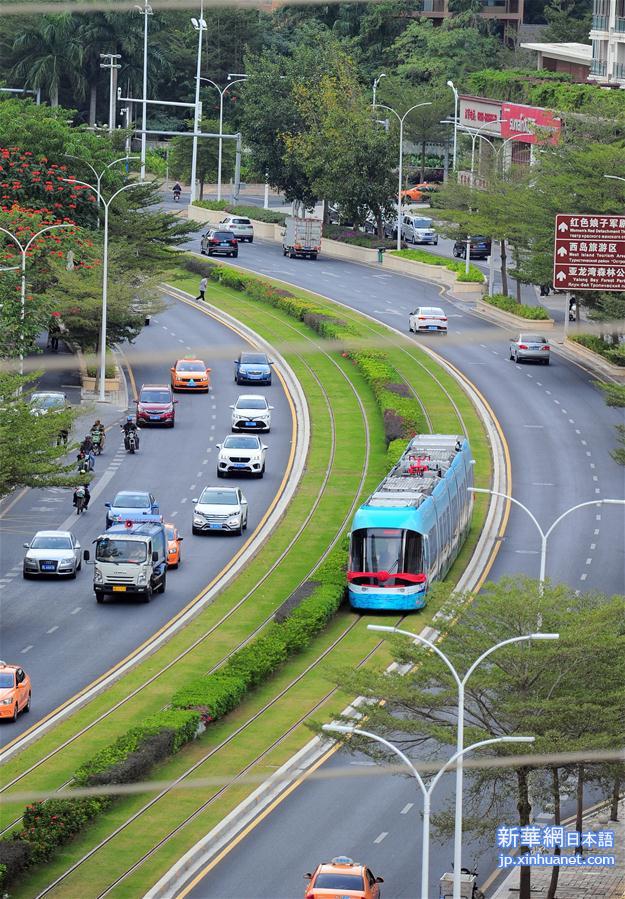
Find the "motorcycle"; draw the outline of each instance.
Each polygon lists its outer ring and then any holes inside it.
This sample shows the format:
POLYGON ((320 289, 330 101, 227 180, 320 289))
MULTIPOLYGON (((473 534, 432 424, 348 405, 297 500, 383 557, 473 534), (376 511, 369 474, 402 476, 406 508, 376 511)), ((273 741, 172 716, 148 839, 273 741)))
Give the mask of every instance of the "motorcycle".
POLYGON ((181 194, 181 192, 179 191, 174 191, 173 194, 174 200, 175 202, 179 202, 181 194))
POLYGON ((105 437, 103 431, 97 430, 91 431, 91 437, 93 449, 94 454, 99 456, 103 449, 105 437))
POLYGON ((79 515, 86 509, 86 496, 84 488, 78 487, 75 493, 75 498, 76 514, 79 515))
POLYGON ((90 462, 88 457, 81 453, 78 457, 77 460, 78 474, 88 474, 91 469, 90 462))
POLYGON ((138 448, 138 444, 136 432, 134 430, 130 430, 125 436, 124 441, 124 445, 127 452, 134 454, 138 448))
POLYGON ((577 308, 576 304, 573 304, 573 305, 569 307, 568 316, 569 323, 570 322, 575 322, 577 319, 577 308))

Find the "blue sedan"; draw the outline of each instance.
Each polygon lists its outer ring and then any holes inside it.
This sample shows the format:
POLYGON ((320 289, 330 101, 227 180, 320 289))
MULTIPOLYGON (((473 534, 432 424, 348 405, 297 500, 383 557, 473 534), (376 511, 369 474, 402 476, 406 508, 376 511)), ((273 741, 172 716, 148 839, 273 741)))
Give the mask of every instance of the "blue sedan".
POLYGON ((266 354, 253 352, 242 352, 234 363, 235 367, 234 375, 234 379, 237 384, 248 383, 259 383, 269 385, 272 383, 272 368, 273 362, 269 361, 266 354))
POLYGON ((159 505, 151 493, 142 491, 122 491, 117 494, 112 502, 104 503, 107 509, 106 518, 106 529, 114 524, 123 523, 127 521, 155 521, 162 522, 162 517, 159 511, 159 505))

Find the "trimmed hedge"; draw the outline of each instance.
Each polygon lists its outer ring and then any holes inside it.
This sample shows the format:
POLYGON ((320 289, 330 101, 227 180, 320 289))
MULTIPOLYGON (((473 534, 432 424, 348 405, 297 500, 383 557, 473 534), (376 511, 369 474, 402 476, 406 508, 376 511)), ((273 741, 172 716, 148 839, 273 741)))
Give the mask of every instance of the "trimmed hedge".
POLYGON ((405 249, 398 251, 396 250, 392 251, 392 255, 427 264, 444 267, 457 273, 457 281, 461 282, 482 283, 485 281, 485 277, 479 268, 472 264, 469 265, 469 273, 466 272, 466 263, 453 259, 448 259, 444 257, 435 255, 419 249, 405 249))
POLYGON ((223 211, 230 214, 244 216, 257 221, 276 224, 283 225, 287 216, 287 213, 279 213, 259 207, 241 204, 233 205, 225 201, 195 201, 193 205, 215 211, 223 211))
POLYGON ((595 335, 588 335, 580 334, 569 338, 588 349, 596 353, 611 363, 618 366, 625 367, 625 344, 612 344, 608 343, 599 336, 595 335))
MULTIPOLYGON (((194 737, 200 723, 199 713, 191 711, 162 711, 145 719, 142 724, 130 730, 77 769, 73 779, 77 786, 91 786, 137 782, 143 779, 155 765, 177 751, 194 737)), ((63 846, 114 802, 115 796, 102 795, 96 797, 55 799, 30 804, 24 811, 21 830, 0 841, 0 890, 5 889, 31 866, 49 861, 63 846)))
POLYGON ((507 312, 529 320, 549 320, 549 313, 541 306, 534 306, 523 304, 519 304, 512 296, 500 294, 496 294, 492 296, 484 296, 481 301, 507 312))

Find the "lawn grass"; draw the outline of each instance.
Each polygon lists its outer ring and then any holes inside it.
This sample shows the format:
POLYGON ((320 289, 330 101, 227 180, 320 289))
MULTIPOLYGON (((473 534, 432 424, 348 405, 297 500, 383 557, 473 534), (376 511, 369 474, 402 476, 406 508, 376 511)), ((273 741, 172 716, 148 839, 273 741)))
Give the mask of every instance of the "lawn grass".
MULTIPOLYGON (((331 394, 338 434, 331 482, 308 528, 275 574, 235 616, 175 666, 176 678, 207 670, 286 597, 308 571, 312 560, 319 558, 355 496, 364 441, 363 423, 354 396, 335 367, 323 355, 305 355, 331 394)), ((171 641, 104 694, 4 767, 5 780, 27 767, 47 749, 94 718, 191 642, 255 583, 254 571, 265 570, 282 551, 312 502, 329 457, 330 435, 328 412, 318 386, 299 357, 285 349, 284 355, 305 388, 314 429, 305 477, 282 522, 249 567, 218 598, 171 641)), ((327 669, 338 658, 342 664, 356 664, 377 640, 367 629, 365 616, 322 664, 313 670, 235 743, 195 773, 237 774, 261 748, 268 745, 328 692, 327 669)), ((200 803, 193 791, 173 794, 99 852, 51 895, 86 898, 94 896, 200 803)), ((407 339, 405 347, 393 334, 393 347, 386 346, 395 366, 420 395, 435 429, 460 431, 461 423, 432 374, 451 392, 467 427, 476 460, 476 483, 489 484, 490 455, 484 432, 472 405, 456 381, 407 339)), ((145 689, 134 703, 128 704, 17 785, 16 789, 51 789, 63 782, 83 759, 127 729, 134 720, 162 707, 171 694, 171 672, 145 689)), ((274 677, 251 694, 241 706, 153 773, 157 779, 178 775, 258 709, 338 635, 353 614, 344 609, 304 653, 288 662, 274 677)), ((258 785, 241 781, 230 788, 114 891, 113 896, 135 897, 258 785)), ((208 300, 242 321, 253 321, 255 330, 277 345, 292 343, 295 330, 323 347, 323 340, 301 324, 221 286, 209 284, 208 300)), ((17 899, 35 894, 144 803, 146 798, 135 796, 120 801, 43 870, 32 874, 12 894, 17 899)), ((371 431, 371 458, 363 494, 369 493, 387 470, 381 418, 370 391, 354 364, 333 350, 332 355, 355 386, 364 403, 371 431)), ((257 765, 259 774, 266 775, 289 758, 311 735, 301 724, 257 765)), ((336 692, 313 717, 326 721, 347 704, 349 698, 336 692)), ((334 313, 364 324, 388 344, 388 331, 329 303, 334 313)), ((438 607, 433 601, 418 616, 419 628, 430 622, 438 607)), ((177 278, 176 286, 193 290, 196 278, 177 278)), ((480 515, 477 505, 472 534, 477 539, 480 515)), ((378 654, 382 664, 389 659, 386 646, 378 654)), ((467 545, 462 554, 468 557, 473 548, 467 545)))

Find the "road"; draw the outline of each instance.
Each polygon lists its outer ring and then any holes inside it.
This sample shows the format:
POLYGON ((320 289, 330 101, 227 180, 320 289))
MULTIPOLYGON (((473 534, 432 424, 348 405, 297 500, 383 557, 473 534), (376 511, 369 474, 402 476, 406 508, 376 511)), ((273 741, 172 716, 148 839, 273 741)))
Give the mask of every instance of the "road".
MULTIPOLYGON (((125 352, 137 385, 169 382, 169 366, 182 355, 200 355, 212 369, 213 389, 209 395, 179 394, 175 429, 142 429, 140 452, 132 457, 125 453, 116 425, 109 433, 104 453, 97 459, 92 501, 86 516, 72 516, 71 490, 29 490, 0 520, 0 614, 2 622, 0 658, 23 665, 33 679, 32 713, 20 716, 16 724, 2 722, 0 733, 3 746, 124 658, 204 589, 248 537, 222 536, 191 536, 191 501, 208 484, 216 484, 216 443, 230 432, 230 406, 238 395, 255 389, 234 385, 232 360, 245 344, 239 336, 195 309, 172 300, 125 352), (85 565, 75 580, 21 580, 22 544, 39 529, 58 528, 68 519, 83 548, 90 548, 91 541, 105 529, 105 502, 122 489, 152 490, 159 501, 164 520, 176 523, 184 537, 181 569, 169 573, 166 593, 146 605, 127 600, 96 604, 92 586, 92 569, 85 565)), ((269 446, 266 475, 262 480, 231 479, 231 483, 240 483, 249 502, 249 536, 276 494, 285 470, 290 449, 291 417, 288 402, 277 377, 271 388, 257 388, 272 398, 274 426, 265 441, 269 446)))
MULTIPOLYGON (((408 313, 417 305, 441 305, 449 315, 450 337, 417 336, 464 372, 488 400, 503 428, 510 449, 513 495, 529 507, 545 529, 565 510, 581 501, 625 496, 623 471, 608 454, 615 441, 614 425, 622 419, 618 410, 608 409, 588 372, 554 354, 550 367, 513 364, 508 357, 507 331, 472 314, 471 304, 442 298, 438 289, 421 281, 366 266, 320 257, 316 262, 283 258, 280 246, 259 240, 241 246, 236 266, 318 292, 406 333, 408 313)), ((394 899, 415 896, 418 867, 421 801, 409 779, 380 776, 307 781, 287 796, 237 844, 191 893, 197 899, 256 899, 260 891, 277 899, 304 894, 302 875, 322 859, 345 853, 364 861, 385 878, 383 894, 394 899)), ((548 544, 547 576, 582 591, 624 592, 625 544, 623 508, 594 506, 575 512, 556 529, 548 544)), ((535 527, 525 512, 513 507, 506 535, 490 574, 493 580, 512 574, 538 575, 539 543, 535 527)), ((438 897, 438 877, 449 868, 453 855, 451 842, 432 843, 430 896, 438 897)), ((463 862, 470 865, 478 858, 483 880, 492 868, 495 852, 481 850, 465 835, 463 862)), ((436 811, 452 796, 453 779, 445 779, 433 802, 436 811)), ((340 752, 321 769, 350 765, 351 756, 340 752)), ((197 251, 197 239, 188 245, 197 251)))

